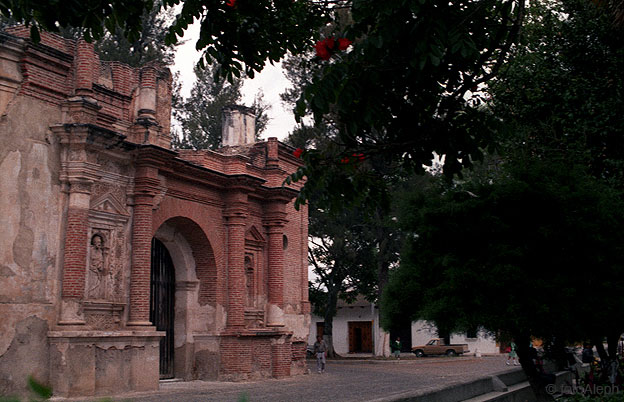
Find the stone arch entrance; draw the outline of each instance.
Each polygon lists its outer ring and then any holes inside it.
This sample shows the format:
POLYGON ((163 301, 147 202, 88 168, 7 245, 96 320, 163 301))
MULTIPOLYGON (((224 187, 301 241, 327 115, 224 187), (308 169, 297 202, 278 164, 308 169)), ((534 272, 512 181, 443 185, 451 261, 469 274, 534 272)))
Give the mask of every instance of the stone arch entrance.
POLYGON ((217 278, 217 272, 215 259, 211 244, 201 227, 191 219, 184 217, 174 217, 165 221, 154 234, 154 240, 163 245, 169 253, 174 272, 174 311, 172 315, 173 321, 172 369, 170 377, 180 378, 188 380, 195 378, 195 337, 204 336, 208 333, 216 334, 218 327, 215 315, 216 308, 217 278))

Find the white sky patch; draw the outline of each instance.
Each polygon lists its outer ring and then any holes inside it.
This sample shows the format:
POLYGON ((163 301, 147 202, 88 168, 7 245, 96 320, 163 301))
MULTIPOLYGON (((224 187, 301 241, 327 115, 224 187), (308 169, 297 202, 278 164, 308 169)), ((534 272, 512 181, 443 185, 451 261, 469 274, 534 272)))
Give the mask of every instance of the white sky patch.
MULTIPOLYGON (((268 126, 260 138, 276 137, 280 140, 284 140, 292 130, 296 123, 292 111, 284 107, 279 96, 290 84, 282 72, 280 62, 273 65, 267 63, 261 74, 256 74, 253 80, 249 79, 245 80, 242 90, 242 103, 250 107, 259 89, 263 90, 265 102, 272 106, 267 113, 270 119, 268 126)), ((196 22, 186 30, 183 39, 184 43, 177 48, 174 64, 170 69, 174 72, 179 72, 182 85, 182 96, 189 97, 195 78, 193 69, 199 60, 201 53, 195 49, 195 44, 199 36, 200 24, 196 22)))
POLYGON ((267 128, 260 138, 276 137, 281 140, 285 139, 296 124, 292 110, 284 107, 279 96, 290 84, 284 75, 281 68, 281 62, 274 65, 267 63, 261 73, 256 75, 253 79, 249 79, 245 80, 242 91, 243 95, 243 102, 247 105, 251 105, 258 90, 262 90, 264 94, 264 100, 272 106, 268 113, 270 120, 267 128))

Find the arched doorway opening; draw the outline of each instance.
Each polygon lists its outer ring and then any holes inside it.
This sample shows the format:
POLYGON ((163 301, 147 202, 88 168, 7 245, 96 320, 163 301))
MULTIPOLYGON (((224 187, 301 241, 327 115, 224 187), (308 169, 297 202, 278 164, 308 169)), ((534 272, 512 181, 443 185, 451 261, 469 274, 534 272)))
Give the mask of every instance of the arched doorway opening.
POLYGON ((161 359, 171 359, 168 372, 162 371, 161 378, 177 378, 186 380, 199 379, 216 379, 218 374, 218 348, 217 335, 225 324, 225 316, 223 306, 224 284, 218 285, 217 266, 211 243, 202 228, 194 221, 185 217, 177 216, 164 220, 154 234, 154 238, 168 251, 173 267, 173 311, 170 324, 171 336, 166 336, 167 341, 172 340, 170 351, 161 348, 161 359), (168 352, 169 356, 162 356, 168 352))
POLYGON ((170 378, 174 378, 174 334, 175 312, 175 275, 174 266, 169 252, 165 246, 160 240, 152 238, 151 266, 150 297, 150 320, 158 331, 164 331, 165 335, 160 341, 160 355, 159 370, 161 379, 170 378))

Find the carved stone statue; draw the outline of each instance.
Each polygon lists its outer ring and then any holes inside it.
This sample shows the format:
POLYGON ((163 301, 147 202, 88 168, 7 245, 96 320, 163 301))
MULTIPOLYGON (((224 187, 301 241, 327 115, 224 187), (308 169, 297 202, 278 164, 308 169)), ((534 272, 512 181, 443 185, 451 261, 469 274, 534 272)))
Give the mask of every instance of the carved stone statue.
POLYGON ((93 299, 107 299, 109 294, 108 290, 109 278, 108 268, 106 262, 106 252, 104 240, 102 236, 98 234, 94 234, 91 240, 89 266, 87 289, 87 297, 93 299))

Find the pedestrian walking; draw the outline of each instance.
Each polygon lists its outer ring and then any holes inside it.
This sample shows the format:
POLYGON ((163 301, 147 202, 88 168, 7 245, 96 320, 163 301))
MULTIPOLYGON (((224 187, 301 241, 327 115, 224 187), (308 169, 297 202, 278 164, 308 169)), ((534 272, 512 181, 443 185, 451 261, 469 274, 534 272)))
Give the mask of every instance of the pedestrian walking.
POLYGON ((400 337, 397 337, 394 342, 391 343, 391 347, 394 357, 400 360, 400 353, 402 346, 401 342, 400 341, 400 337))
POLYGON ((313 353, 316 355, 317 361, 317 371, 319 374, 324 373, 325 369, 327 347, 324 341, 321 336, 317 336, 317 340, 314 345, 314 349, 313 353))
POLYGON ((518 365, 519 363, 518 362, 516 349, 517 347, 514 341, 512 340, 509 347, 508 348, 508 359, 506 363, 506 365, 510 365, 510 359, 513 363, 513 365, 518 365))

